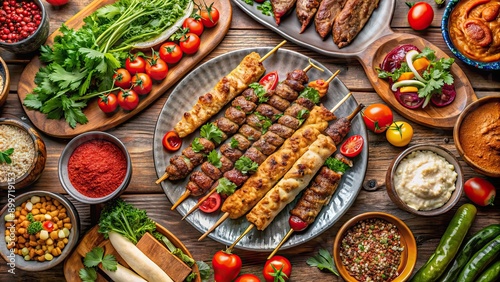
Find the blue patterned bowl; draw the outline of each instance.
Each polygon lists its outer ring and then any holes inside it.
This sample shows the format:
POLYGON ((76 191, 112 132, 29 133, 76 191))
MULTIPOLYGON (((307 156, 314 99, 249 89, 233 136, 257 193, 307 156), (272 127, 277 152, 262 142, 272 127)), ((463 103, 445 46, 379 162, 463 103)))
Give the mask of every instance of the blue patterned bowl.
POLYGON ((490 62, 480 62, 469 58, 456 49, 450 37, 449 32, 449 28, 448 24, 451 14, 455 7, 459 2, 461 0, 450 0, 447 5, 444 12, 442 19, 441 25, 441 29, 444 40, 449 48, 453 54, 466 64, 470 65, 479 69, 490 70, 500 70, 500 61, 490 62))

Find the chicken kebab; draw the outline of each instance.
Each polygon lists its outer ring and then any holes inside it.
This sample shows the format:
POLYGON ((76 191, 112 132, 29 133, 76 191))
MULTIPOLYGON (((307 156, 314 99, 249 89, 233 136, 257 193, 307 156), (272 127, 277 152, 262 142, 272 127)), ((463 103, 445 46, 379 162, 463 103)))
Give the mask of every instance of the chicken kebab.
MULTIPOLYGON (((320 79, 308 83, 312 86, 306 87, 302 85, 309 81, 305 70, 295 70, 287 74, 287 79, 280 83, 275 90, 268 93, 267 106, 267 111, 256 111, 256 114, 248 116, 245 123, 237 134, 220 147, 220 154, 210 157, 201 166, 201 171, 197 171, 192 174, 186 187, 186 191, 172 207, 174 209, 189 196, 199 196, 205 194, 208 189, 213 188, 208 196, 216 191, 225 195, 231 195, 237 186, 241 185, 241 181, 247 178, 249 173, 254 172, 258 165, 263 162, 265 158, 277 149, 302 123, 309 115, 310 111, 315 104, 319 102, 319 97, 324 96, 328 89, 328 85, 339 72, 338 71, 327 80, 320 79), (317 91, 317 95, 311 95, 311 91, 317 91)), ((199 203, 184 216, 186 216, 196 209, 205 199, 201 199, 199 203)))
MULTIPOLYGON (((304 122, 304 124, 287 139, 279 149, 267 157, 252 175, 244 178, 245 182, 241 182, 242 186, 233 194, 227 198, 222 206, 222 210, 224 214, 206 233, 201 236, 199 240, 204 238, 227 218, 235 219, 240 217, 247 213, 277 182, 307 150, 307 149, 328 126, 328 122, 336 118, 333 113, 337 107, 330 111, 322 106, 314 106, 309 116, 304 122)), ((337 106, 338 106, 350 96, 350 92, 337 106)))

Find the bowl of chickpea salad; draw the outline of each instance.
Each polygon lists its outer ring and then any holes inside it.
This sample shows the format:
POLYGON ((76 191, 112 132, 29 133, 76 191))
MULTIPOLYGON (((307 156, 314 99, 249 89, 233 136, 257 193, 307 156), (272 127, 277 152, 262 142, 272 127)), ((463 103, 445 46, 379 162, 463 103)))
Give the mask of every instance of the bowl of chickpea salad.
POLYGON ((28 271, 40 271, 49 269, 61 263, 71 252, 78 242, 79 234, 79 216, 73 204, 61 194, 44 191, 31 191, 14 197, 7 197, 7 203, 0 212, 1 216, 0 223, 0 234, 4 240, 0 240, 0 254, 11 268, 20 269, 28 271))

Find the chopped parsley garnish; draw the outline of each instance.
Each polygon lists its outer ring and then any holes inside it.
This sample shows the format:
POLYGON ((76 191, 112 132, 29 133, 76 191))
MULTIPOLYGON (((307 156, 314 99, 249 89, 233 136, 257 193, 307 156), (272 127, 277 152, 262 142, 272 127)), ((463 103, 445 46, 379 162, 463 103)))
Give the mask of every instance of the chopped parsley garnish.
POLYGON ((306 117, 309 113, 309 110, 305 109, 300 110, 297 114, 297 119, 298 119, 300 124, 301 124, 305 121, 306 117))
POLYGON ((239 144, 238 140, 236 140, 233 136, 230 141, 230 145, 232 149, 238 148, 239 144))
POLYGON ((239 170, 240 172, 244 174, 248 174, 249 172, 253 172, 252 173, 256 171, 259 165, 248 157, 244 156, 241 156, 235 163, 235 168, 239 170))
POLYGON ((245 3, 251 6, 253 6, 254 0, 243 0, 245 3))
POLYGON ((199 152, 204 150, 205 149, 203 145, 201 144, 199 140, 201 139, 197 138, 199 137, 195 138, 191 144, 191 146, 194 152, 198 153, 199 152))
POLYGON ((232 195, 235 191, 237 187, 237 185, 232 182, 231 181, 224 177, 220 179, 219 178, 218 185, 216 188, 217 192, 220 194, 228 195, 232 195))
POLYGON ((258 83, 256 82, 249 84, 249 87, 253 89, 254 90, 254 94, 259 98, 258 102, 261 103, 267 102, 269 99, 270 98, 266 96, 267 93, 264 87, 258 83))
POLYGON ((222 142, 223 134, 223 133, 217 126, 212 123, 208 123, 204 125, 203 125, 200 130, 200 136, 214 142, 218 144, 222 142))
POLYGON ((411 72, 411 71, 406 62, 402 62, 400 68, 396 69, 393 73, 385 71, 377 67, 376 69, 378 73, 378 77, 384 79, 390 78, 393 80, 391 81, 396 81, 400 78, 401 74, 407 72, 411 72))
POLYGON ((39 232, 43 229, 42 223, 39 221, 35 221, 33 222, 32 222, 28 225, 27 230, 28 234, 33 235, 34 235, 39 232))
POLYGON ((282 113, 274 115, 274 119, 277 120, 283 116, 285 114, 282 113))
POLYGON ((211 164, 218 168, 219 168, 222 166, 221 159, 221 155, 215 150, 213 150, 208 154, 207 159, 211 164))
POLYGON ((11 164, 12 162, 10 155, 12 155, 14 151, 14 148, 10 148, 4 151, 0 151, 0 164, 4 163, 11 164))
POLYGON ((265 134, 268 130, 270 126, 271 128, 272 122, 268 117, 264 116, 261 114, 257 112, 255 112, 255 114, 261 122, 261 130, 262 134, 265 134))
POLYGON ((315 89, 311 87, 307 87, 300 93, 299 97, 305 98, 310 100, 311 101, 316 104, 319 103, 320 99, 319 92, 315 89))
POLYGON ((256 8, 262 12, 262 14, 269 16, 272 16, 272 6, 270 1, 268 0, 267 0, 264 2, 256 8))
POLYGON ((28 221, 32 223, 33 222, 35 221, 33 214, 30 212, 26 217, 28 221))
POLYGON ((348 165, 337 159, 333 157, 329 157, 325 162, 325 165, 330 169, 336 172, 340 173, 344 173, 349 167, 348 165))

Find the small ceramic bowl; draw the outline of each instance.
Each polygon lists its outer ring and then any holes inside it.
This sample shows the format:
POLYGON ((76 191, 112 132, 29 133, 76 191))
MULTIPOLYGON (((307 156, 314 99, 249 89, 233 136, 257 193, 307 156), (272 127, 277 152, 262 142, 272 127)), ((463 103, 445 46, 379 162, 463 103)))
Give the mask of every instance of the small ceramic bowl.
POLYGON ((455 124, 453 134, 454 142, 458 152, 465 162, 477 172, 492 177, 500 177, 500 164, 498 154, 500 150, 500 144, 497 143, 493 124, 500 125, 500 96, 486 96, 468 105, 459 116, 455 124), (480 120, 480 125, 477 124, 477 120, 480 120))
POLYGON ((47 12, 42 0, 31 0, 41 9, 42 15, 41 22, 37 29, 33 34, 26 38, 20 41, 12 43, 7 43, 0 40, 0 47, 5 49, 16 54, 24 54, 33 52, 38 50, 41 45, 45 43, 48 37, 49 33, 49 17, 47 12))
MULTIPOLYGON (((444 148, 436 145, 424 144, 420 144, 408 148, 401 153, 393 160, 388 169, 386 175, 386 186, 387 192, 391 200, 401 209, 414 214, 424 216, 434 216, 446 213, 448 211, 460 200, 463 190, 463 184, 464 182, 462 169, 457 159, 451 152, 444 148), (395 187, 394 178, 396 171, 402 160, 406 158, 410 154, 417 151, 431 151, 444 158, 449 164, 453 165, 454 171, 458 174, 455 183, 455 189, 446 203, 439 207, 427 210, 418 210, 410 206, 402 200, 395 187)), ((415 184, 415 179, 410 182, 415 184)))
POLYGON ((59 180, 66 192, 78 201, 89 204, 97 204, 106 202, 120 196, 127 187, 130 182, 132 174, 132 163, 127 149, 123 143, 117 138, 109 133, 97 131, 93 131, 81 134, 72 139, 66 146, 62 152, 59 161, 58 168, 59 180), (90 197, 81 193, 81 192, 77 190, 71 182, 68 171, 68 165, 70 158, 77 147, 90 140, 103 140, 108 141, 118 147, 125 157, 127 166, 125 176, 121 184, 111 193, 101 197, 90 197))
MULTIPOLYGON (((417 250, 416 241, 413 234, 406 224, 397 217, 387 213, 379 212, 367 212, 356 216, 347 221, 340 229, 337 234, 334 241, 333 252, 335 264, 341 276, 345 281, 352 282, 358 281, 355 277, 351 276, 343 263, 340 255, 341 251, 342 241, 349 229, 361 221, 373 219, 380 219, 394 225, 400 233, 400 246, 403 248, 400 261, 398 265, 398 271, 399 275, 392 281, 405 281, 409 279, 415 266, 417 258, 417 250)), ((358 262, 357 265, 358 265, 363 262, 358 262)))
POLYGON ((4 60, 0 57, 0 108, 4 105, 8 96, 10 88, 10 77, 8 68, 4 60))
MULTIPOLYGON (((45 144, 43 140, 35 129, 22 121, 14 118, 0 118, 0 125, 8 125, 16 127, 28 134, 33 142, 34 155, 26 172, 21 176, 17 177, 13 176, 12 178, 8 176, 7 180, 2 183, 0 179, 0 189, 16 190, 24 188, 35 182, 41 175, 45 167, 47 155, 45 144)), ((2 171, 0 166, 0 173, 12 173, 12 170, 7 171, 2 171)))
POLYGON ((452 13, 454 9, 461 0, 450 0, 446 6, 442 19, 441 24, 441 29, 443 38, 446 44, 452 53, 458 58, 465 63, 471 66, 475 67, 479 69, 490 70, 500 70, 500 60, 492 62, 482 62, 472 59, 468 57, 457 49, 451 39, 449 32, 449 22, 452 13))
MULTIPOLYGON (((66 209, 67 216, 70 218, 72 225, 68 239, 68 243, 64 247, 60 255, 49 261, 40 262, 36 261, 26 261, 22 256, 11 253, 6 244, 5 240, 1 240, 0 245, 0 254, 10 268, 21 269, 27 271, 43 271, 54 267, 65 260, 65 259, 71 252, 78 242, 80 229, 80 221, 78 213, 75 207, 67 198, 60 194, 46 191, 31 191, 23 194, 16 195, 14 204, 16 207, 34 196, 42 197, 45 196, 58 200, 66 209)), ((5 216, 11 212, 12 207, 7 203, 0 212, 1 216, 0 221, 0 234, 1 238, 6 238, 6 223, 5 216)))

